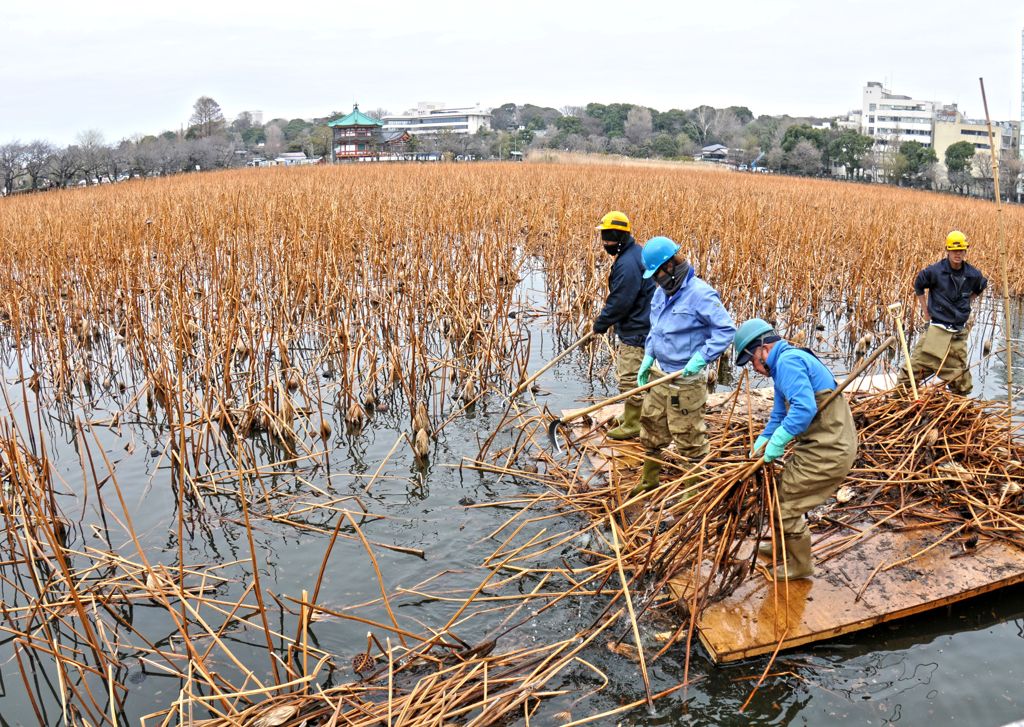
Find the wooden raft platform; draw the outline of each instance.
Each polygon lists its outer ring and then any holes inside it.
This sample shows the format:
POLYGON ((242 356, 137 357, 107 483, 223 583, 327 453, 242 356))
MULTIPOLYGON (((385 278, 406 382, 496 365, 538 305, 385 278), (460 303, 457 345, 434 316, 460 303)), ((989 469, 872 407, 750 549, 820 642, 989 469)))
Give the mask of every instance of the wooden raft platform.
MULTIPOLYGON (((958 541, 943 542, 902 565, 886 567, 926 549, 942 536, 936 528, 905 530, 877 528, 843 552, 822 560, 819 554, 843 536, 814 542, 816 577, 775 586, 761 570, 743 582, 731 596, 706 608, 697 625, 700 640, 717 664, 771 653, 848 634, 1024 582, 1024 553, 1010 545, 996 541, 982 542, 975 551, 965 552, 958 541)), ((603 436, 593 425, 605 423, 621 412, 621 405, 612 405, 595 412, 589 427, 578 423, 573 427, 575 436, 603 436)), ((763 416, 771 406, 771 388, 758 390, 746 405, 763 416)), ((603 447, 591 459, 596 470, 608 470, 617 453, 613 447, 603 447)), ((869 390, 885 387, 881 377, 868 377, 850 389, 869 390)), ((686 597, 686 580, 680 579, 669 583, 674 598, 686 597)), ((723 405, 728 395, 716 393, 708 398, 709 411, 723 405)))
MULTIPOLYGON (((981 544, 975 552, 965 553, 957 541, 944 542, 905 564, 884 570, 885 564, 894 563, 928 547, 939 538, 935 530, 894 531, 881 529, 824 563, 815 557, 815 578, 775 585, 759 572, 742 583, 730 597, 707 608, 698 621, 699 638, 717 664, 762 655, 859 631, 883 623, 923 612, 1024 581, 1024 555, 1014 547, 997 541, 981 544), (883 568, 871 578, 880 563, 883 568)), ((682 580, 669 585, 677 598, 685 592, 686 584, 682 580)), ((815 552, 826 544, 826 540, 815 544, 815 552)))

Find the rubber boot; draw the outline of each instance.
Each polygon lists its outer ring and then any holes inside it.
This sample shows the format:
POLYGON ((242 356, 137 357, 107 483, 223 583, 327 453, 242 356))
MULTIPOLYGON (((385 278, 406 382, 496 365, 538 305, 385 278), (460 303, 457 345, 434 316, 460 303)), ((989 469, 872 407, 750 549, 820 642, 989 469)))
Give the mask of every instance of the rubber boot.
POLYGON ((625 405, 622 417, 619 426, 607 432, 607 438, 614 440, 629 440, 637 438, 640 433, 640 426, 639 422, 642 406, 628 401, 625 405))
POLYGON ((776 565, 774 575, 776 581, 785 580, 792 580, 813 577, 813 563, 811 549, 811 538, 809 532, 805 532, 800 536, 786 536, 783 543, 785 551, 786 567, 781 561, 776 565))
POLYGON ((695 486, 700 484, 704 476, 702 469, 693 469, 695 465, 695 461, 685 461, 684 470, 694 470, 684 476, 682 482, 682 486, 684 493, 680 501, 685 502, 693 498, 699 493, 695 486))
POLYGON ((651 459, 644 459, 643 468, 640 482, 634 487, 630 494, 632 496, 657 488, 660 484, 659 480, 662 467, 661 463, 651 459))

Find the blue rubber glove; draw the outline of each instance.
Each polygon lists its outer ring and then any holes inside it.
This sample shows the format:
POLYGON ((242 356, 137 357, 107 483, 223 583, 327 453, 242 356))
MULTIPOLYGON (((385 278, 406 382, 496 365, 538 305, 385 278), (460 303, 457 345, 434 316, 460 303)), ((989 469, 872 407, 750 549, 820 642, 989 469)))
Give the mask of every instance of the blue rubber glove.
POLYGON ((756 439, 750 454, 751 457, 758 455, 762 448, 769 442, 769 438, 763 435, 759 435, 756 439))
POLYGON ((707 363, 703 357, 699 352, 695 352, 691 357, 683 369, 682 375, 685 377, 694 375, 703 370, 707 363))
POLYGON ((645 386, 648 382, 651 368, 654 362, 654 358, 649 355, 645 355, 637 374, 637 381, 639 386, 645 386))
POLYGON ((786 431, 784 427, 780 426, 775 431, 765 447, 764 462, 769 463, 783 455, 786 446, 795 436, 786 431))

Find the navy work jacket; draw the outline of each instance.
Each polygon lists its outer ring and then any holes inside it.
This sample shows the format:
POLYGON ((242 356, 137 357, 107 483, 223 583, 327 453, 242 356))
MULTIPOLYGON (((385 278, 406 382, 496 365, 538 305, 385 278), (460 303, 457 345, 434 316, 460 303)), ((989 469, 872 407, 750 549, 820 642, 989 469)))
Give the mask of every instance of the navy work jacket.
POLYGON ((979 270, 965 261, 959 271, 953 271, 946 257, 938 262, 927 267, 920 271, 915 280, 914 287, 916 295, 921 296, 928 289, 928 309, 932 322, 957 329, 962 329, 967 323, 971 309, 971 296, 981 294, 987 287, 987 280, 979 270))
POLYGON ((641 248, 631 237, 622 251, 616 256, 609 275, 609 293, 604 306, 594 323, 593 330, 597 333, 604 333, 613 325, 620 340, 627 345, 642 347, 650 329, 650 304, 656 285, 653 279, 643 279, 644 267, 641 248))

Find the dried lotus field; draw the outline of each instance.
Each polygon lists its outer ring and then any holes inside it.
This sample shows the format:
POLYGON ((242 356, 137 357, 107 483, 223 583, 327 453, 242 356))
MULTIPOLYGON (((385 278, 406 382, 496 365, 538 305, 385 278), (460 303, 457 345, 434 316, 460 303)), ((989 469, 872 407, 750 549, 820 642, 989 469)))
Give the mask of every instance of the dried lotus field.
MULTIPOLYGON (((893 328, 886 306, 903 301, 907 326, 915 326, 910 282, 917 269, 941 256, 941 240, 956 227, 971 239, 970 261, 990 275, 990 303, 979 317, 975 343, 988 345, 981 380, 991 398, 1001 396, 1000 224, 1009 248, 1009 294, 1024 293, 1024 210, 971 200, 892 188, 679 168, 557 164, 365 165, 207 173, 0 199, 0 334, 5 396, 0 431, 4 548, 0 558, 0 723, 282 725, 612 724, 623 714, 635 724, 715 720, 743 709, 758 722, 774 721, 816 699, 837 715, 859 701, 841 698, 862 667, 836 664, 808 695, 804 662, 775 667, 801 676, 753 691, 765 662, 718 675, 695 655, 690 633, 658 608, 657 591, 670 574, 653 567, 692 554, 696 541, 653 548, 659 532, 689 533, 687 522, 635 529, 610 514, 619 507, 614 479, 597 485, 584 457, 557 459, 542 439, 545 414, 615 393, 609 338, 577 352, 518 398, 508 397, 521 380, 585 332, 604 299, 609 260, 595 240, 594 223, 610 208, 627 212, 639 240, 664 234, 680 242, 737 320, 759 314, 824 352, 840 371, 893 328)), ((876 401, 865 408, 886 413, 884 463, 892 451, 904 457, 895 423, 911 414, 876 401)), ((756 491, 750 488, 707 506, 715 519, 756 491)), ((982 410, 969 409, 971 431, 991 432, 982 410)), ((730 457, 743 459, 737 432, 726 427, 730 457)), ((876 646, 857 658, 885 660, 889 647, 876 646)), ((904 503, 885 492, 876 500, 897 511, 904 503)), ((930 398, 928 419, 952 405, 930 398)), ((1013 513, 992 527, 1021 528, 1013 513)), ((972 464, 992 470, 999 456, 972 464)))

